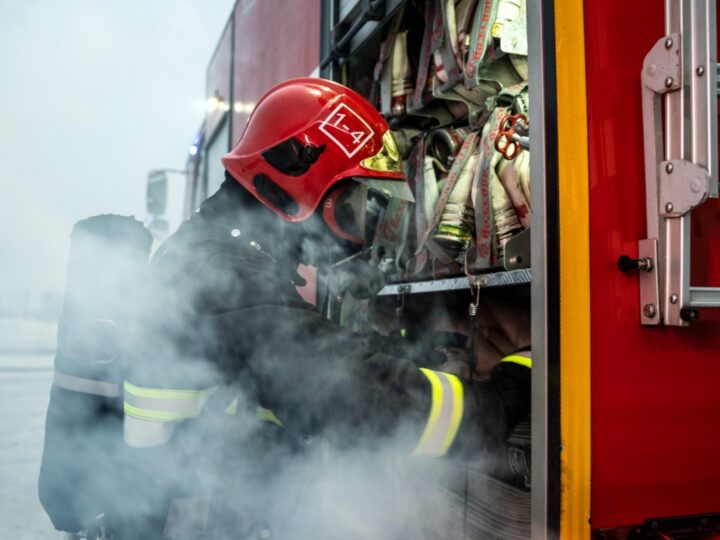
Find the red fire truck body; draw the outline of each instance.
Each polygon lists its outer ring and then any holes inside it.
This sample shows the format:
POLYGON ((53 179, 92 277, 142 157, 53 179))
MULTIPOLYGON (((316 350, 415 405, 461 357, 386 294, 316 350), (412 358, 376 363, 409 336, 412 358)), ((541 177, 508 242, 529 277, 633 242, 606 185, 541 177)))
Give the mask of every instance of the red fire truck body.
MULTIPOLYGON (((591 363, 591 515, 593 528, 643 522, 646 518, 717 512, 720 508, 720 437, 712 427, 720 421, 720 399, 716 391, 720 376, 720 365, 716 362, 720 348, 720 313, 715 309, 702 310, 699 320, 686 327, 651 327, 638 325, 638 278, 618 272, 614 262, 622 253, 637 254, 637 240, 647 238, 643 152, 643 126, 640 77, 645 55, 665 33, 664 12, 659 2, 588 2, 584 3, 585 53, 587 96, 588 178, 590 303, 590 334, 581 338, 590 341, 591 363)), ((720 209, 717 198, 708 200, 692 214, 692 283, 709 287, 720 285, 720 253, 714 249, 720 209)), ((555 31, 559 42, 560 28, 555 31)))
MULTIPOLYGON (((663 266, 674 248, 649 234, 647 167, 647 118, 643 118, 642 75, 645 58, 659 40, 676 34, 686 48, 692 47, 667 14, 680 9, 681 18, 700 18, 690 0, 642 1, 543 0, 527 2, 533 213, 531 306, 533 339, 532 538, 698 538, 717 523, 720 506, 720 311, 682 298, 690 323, 664 324, 675 302, 664 296, 663 282, 671 283, 672 266, 663 266), (622 273, 616 263, 621 255, 640 261, 639 240, 660 241, 660 255, 650 260, 661 277, 658 304, 641 303, 642 269, 622 273), (698 536, 672 536, 685 528, 698 536)), ((256 100, 273 84, 294 76, 319 75, 347 82, 366 65, 354 61, 354 53, 385 34, 393 15, 406 1, 238 0, 208 69, 208 115, 189 153, 186 214, 217 188, 223 176, 219 157, 238 141, 256 100)), ((720 250, 713 249, 720 235, 720 203, 713 197, 693 210, 687 229, 692 252, 690 280, 694 287, 720 287, 720 250)), ((664 160, 693 160, 694 145, 666 142, 664 160)), ((715 41, 707 65, 684 66, 683 76, 711 77, 715 81, 715 41)), ((660 216, 661 228, 681 217, 660 216)), ((680 92, 677 81, 669 81, 666 90, 680 92)), ((717 181, 717 170, 702 162, 717 181)), ((705 18, 717 16, 711 4, 705 18)))

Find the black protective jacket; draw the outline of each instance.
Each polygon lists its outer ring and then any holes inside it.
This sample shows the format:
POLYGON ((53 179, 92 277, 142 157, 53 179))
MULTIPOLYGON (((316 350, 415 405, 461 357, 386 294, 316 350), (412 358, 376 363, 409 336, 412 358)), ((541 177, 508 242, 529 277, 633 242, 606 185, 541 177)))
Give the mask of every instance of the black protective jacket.
MULTIPOLYGON (((304 434, 330 433, 344 445, 362 437, 374 442, 403 433, 412 444, 413 434, 422 432, 431 405, 430 385, 415 363, 387 351, 390 342, 376 336, 356 335, 326 320, 299 296, 295 285, 303 280, 296 274, 297 261, 282 260, 284 254, 272 251, 272 233, 264 221, 269 213, 264 207, 248 202, 248 195, 238 183, 230 179, 156 252, 151 264, 159 286, 152 319, 161 328, 150 341, 156 343, 159 335, 161 352, 138 373, 140 381, 156 386, 238 385, 259 404, 273 411, 287 427, 304 434), (255 229, 252 212, 261 217, 262 231, 255 229), (161 354, 171 341, 174 357, 161 354), (197 364, 210 366, 208 370, 198 369, 197 364)), ((489 380, 466 386, 463 421, 450 453, 462 450, 472 453, 504 442, 512 427, 530 412, 530 371, 518 365, 498 364, 489 380)))
MULTIPOLYGON (((215 385, 239 385, 248 398, 273 411, 281 421, 295 431, 308 434, 328 433, 344 445, 363 437, 372 442, 404 433, 412 444, 413 434, 422 432, 431 404, 430 385, 415 363, 397 356, 397 346, 388 354, 389 342, 377 336, 356 335, 326 320, 299 296, 295 285, 303 281, 296 273, 297 261, 283 260, 283 253, 272 251, 272 220, 280 221, 263 207, 248 201, 249 196, 238 183, 228 178, 214 195, 158 249, 151 264, 158 286, 144 330, 152 330, 143 344, 150 347, 134 380, 151 386, 192 388, 215 385)), ((530 370, 514 364, 499 364, 489 380, 466 386, 463 421, 450 453, 461 450, 472 453, 501 444, 515 424, 530 412, 530 370)))
MULTIPOLYGON (((420 438, 432 407, 432 385, 416 364, 397 352, 402 349, 383 337, 354 334, 325 319, 314 307, 304 302, 297 291, 297 260, 290 260, 272 239, 279 219, 255 202, 236 181, 228 179, 179 230, 158 249, 151 263, 156 286, 141 325, 135 362, 128 375, 133 384, 153 388, 195 388, 222 387, 206 405, 202 414, 221 413, 234 396, 240 395, 241 410, 254 411, 255 405, 271 410, 283 426, 270 441, 270 445, 318 434, 340 449, 384 450, 396 455, 411 455, 420 438)), ((512 427, 530 413, 530 369, 516 364, 500 363, 488 380, 463 385, 463 416, 447 455, 474 457, 503 447, 512 427)), ((275 460, 265 437, 262 444, 252 443, 258 432, 237 427, 246 437, 242 442, 244 456, 258 455, 275 460)), ((164 448, 139 451, 139 461, 154 452, 162 457, 153 462, 151 476, 156 477, 159 464, 168 466, 168 477, 174 477, 164 448)), ((174 444, 184 447, 183 465, 190 454, 197 456, 197 443, 188 443, 176 432, 174 444)), ((227 424, 221 424, 222 437, 234 441, 227 424)), ((200 429, 202 441, 219 436, 200 429)))

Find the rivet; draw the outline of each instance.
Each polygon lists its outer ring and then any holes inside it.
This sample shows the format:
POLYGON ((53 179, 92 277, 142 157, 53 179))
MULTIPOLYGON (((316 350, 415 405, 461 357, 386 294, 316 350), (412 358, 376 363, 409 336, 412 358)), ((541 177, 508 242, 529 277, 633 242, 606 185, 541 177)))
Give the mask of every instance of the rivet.
POLYGON ((673 304, 677 304, 678 300, 678 295, 676 294, 672 294, 670 297, 670 302, 673 304))
POLYGON ((672 163, 667 163, 665 167, 665 171, 670 174, 671 173, 673 172, 674 168, 672 163))
POLYGON ((646 317, 649 318, 654 318, 657 312, 656 306, 653 304, 646 304, 643 308, 643 312, 646 317))
POLYGON ((672 77, 669 77, 665 79, 665 87, 669 88, 672 87, 674 81, 672 77))
POLYGON ((671 213, 672 212, 674 208, 673 204, 669 202, 665 206, 665 210, 667 213, 671 213))
POLYGON ((696 68, 696 72, 697 76, 703 76, 705 72, 705 70, 704 66, 701 65, 696 68))
POLYGON ((236 238, 240 236, 241 234, 241 233, 240 229, 236 228, 233 228, 230 232, 231 236, 236 238))
POLYGON ((654 76, 657 72, 657 66, 656 64, 652 64, 648 66, 647 71, 650 76, 654 76))
POLYGON ((700 177, 696 177, 691 180, 691 190, 696 193, 700 192, 702 190, 703 186, 703 181, 700 177))
POLYGON ((666 49, 670 49, 673 45, 673 41, 672 38, 667 38, 664 44, 666 49))

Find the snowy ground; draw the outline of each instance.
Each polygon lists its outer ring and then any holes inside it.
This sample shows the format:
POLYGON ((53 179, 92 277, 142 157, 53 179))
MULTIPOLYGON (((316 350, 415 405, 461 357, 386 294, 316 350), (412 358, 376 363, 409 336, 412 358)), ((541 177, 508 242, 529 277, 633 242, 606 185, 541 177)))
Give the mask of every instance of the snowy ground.
POLYGON ((29 331, 27 325, 7 324, 0 324, 0 331, 12 328, 14 332, 0 332, 0 342, 7 347, 12 340, 12 346, 0 349, 0 538, 11 540, 35 540, 57 539, 62 536, 54 530, 37 498, 37 481, 42 449, 45 417, 52 377, 53 352, 48 350, 49 336, 53 335, 54 329, 35 325, 29 331), (35 333, 37 340, 28 340, 30 333, 35 333))

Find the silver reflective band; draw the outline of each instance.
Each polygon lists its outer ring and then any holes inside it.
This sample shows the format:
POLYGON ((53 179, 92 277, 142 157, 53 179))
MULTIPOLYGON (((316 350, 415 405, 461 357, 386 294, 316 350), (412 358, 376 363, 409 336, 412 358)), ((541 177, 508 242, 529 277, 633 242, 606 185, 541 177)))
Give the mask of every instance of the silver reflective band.
POLYGON ((124 407, 125 414, 142 419, 161 421, 176 421, 191 418, 198 416, 210 396, 217 390, 217 386, 201 390, 179 389, 171 389, 140 387, 125 380, 124 387, 125 392, 124 407))
POLYGON ((171 439, 175 426, 180 422, 161 421, 157 421, 137 418, 126 414, 123 421, 124 435, 125 444, 134 448, 146 448, 164 445, 171 439))
POLYGON ((412 455, 438 457, 445 455, 455 439, 463 414, 464 405, 463 401, 464 391, 462 384, 456 376, 447 373, 421 368, 421 372, 427 377, 431 385, 432 400, 431 407, 427 423, 419 442, 412 455))
POLYGON ((56 370, 54 370, 53 383, 57 387, 72 391, 112 398, 119 396, 119 386, 118 384, 101 381, 64 374, 56 370))
POLYGON ((171 438, 175 425, 183 420, 197 417, 207 401, 218 387, 214 387, 200 390, 151 388, 147 387, 140 387, 125 380, 124 385, 124 436, 126 444, 133 447, 142 448, 161 445, 167 443, 171 438))

